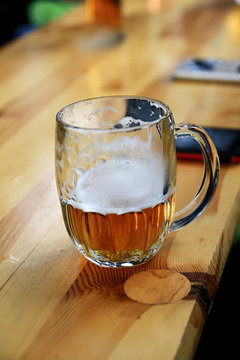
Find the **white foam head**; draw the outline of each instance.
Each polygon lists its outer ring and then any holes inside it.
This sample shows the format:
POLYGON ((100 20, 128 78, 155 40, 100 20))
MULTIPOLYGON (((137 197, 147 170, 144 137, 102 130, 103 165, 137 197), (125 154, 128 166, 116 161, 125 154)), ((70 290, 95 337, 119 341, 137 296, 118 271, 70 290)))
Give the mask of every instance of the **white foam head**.
POLYGON ((120 214, 133 211, 140 211, 145 208, 154 206, 158 203, 164 200, 163 190, 164 186, 164 167, 158 156, 153 156, 140 159, 130 159, 126 157, 107 160, 84 172, 79 179, 76 187, 71 196, 70 204, 87 212, 95 212, 103 214, 112 213, 120 214))

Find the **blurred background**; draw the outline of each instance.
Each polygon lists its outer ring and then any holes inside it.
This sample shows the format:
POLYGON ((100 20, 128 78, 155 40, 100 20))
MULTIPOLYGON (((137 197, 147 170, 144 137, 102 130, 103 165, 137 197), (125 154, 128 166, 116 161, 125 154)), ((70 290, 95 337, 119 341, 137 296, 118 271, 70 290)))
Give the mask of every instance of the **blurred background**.
POLYGON ((81 0, 12 0, 1 0, 0 5, 0 19, 1 23, 0 34, 0 45, 3 45, 16 38, 25 34, 35 28, 46 24, 52 21, 82 2, 81 0))

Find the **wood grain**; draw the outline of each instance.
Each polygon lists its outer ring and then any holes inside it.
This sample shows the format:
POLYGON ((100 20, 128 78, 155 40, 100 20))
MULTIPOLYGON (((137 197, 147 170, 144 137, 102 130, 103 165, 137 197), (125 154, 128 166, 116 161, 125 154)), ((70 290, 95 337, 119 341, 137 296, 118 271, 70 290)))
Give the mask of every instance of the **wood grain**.
MULTIPOLYGON (((178 232, 169 234, 157 256, 148 263, 133 269, 103 269, 90 264, 77 252, 69 239, 63 224, 54 181, 54 138, 55 114, 62 106, 80 99, 94 96, 120 94, 138 94, 157 98, 169 104, 178 123, 182 121, 212 126, 239 127, 240 104, 239 100, 240 90, 239 85, 177 81, 171 81, 171 73, 177 62, 187 56, 238 58, 240 38, 240 8, 226 0, 172 0, 160 2, 154 11, 150 0, 123 1, 123 40, 114 46, 94 50, 86 47, 87 38, 95 29, 86 21, 84 9, 80 7, 57 21, 7 45, 0 50, 0 223, 0 360, 105 359, 146 359, 183 360, 193 358, 203 325, 217 289, 239 218, 240 208, 240 165, 224 165, 221 169, 220 181, 215 197, 206 212, 193 223, 178 232), (172 304, 156 305, 140 304, 128 298, 124 293, 123 284, 131 275, 154 269, 181 272, 191 283, 191 289, 187 297, 172 304)), ((178 190, 177 206, 180 207, 192 197, 202 173, 201 164, 179 162, 178 167, 178 190)))

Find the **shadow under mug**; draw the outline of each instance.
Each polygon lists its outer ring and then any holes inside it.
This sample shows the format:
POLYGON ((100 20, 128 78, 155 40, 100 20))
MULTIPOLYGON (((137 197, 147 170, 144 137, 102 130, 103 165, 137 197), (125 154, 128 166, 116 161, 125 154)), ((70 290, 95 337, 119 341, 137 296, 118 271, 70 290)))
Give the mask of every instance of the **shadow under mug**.
POLYGON ((216 188, 219 175, 219 160, 215 146, 205 131, 194 124, 175 124, 171 111, 167 105, 155 99, 129 96, 110 96, 83 100, 66 106, 57 113, 56 138, 56 181, 65 225, 70 237, 78 250, 88 259, 97 265, 109 267, 118 267, 139 265, 149 260, 158 252, 167 233, 179 229, 194 220, 202 213, 209 203, 216 188), (176 154, 175 139, 189 136, 197 141, 201 148, 204 161, 204 173, 199 189, 189 204, 179 211, 175 213, 176 185, 176 154))

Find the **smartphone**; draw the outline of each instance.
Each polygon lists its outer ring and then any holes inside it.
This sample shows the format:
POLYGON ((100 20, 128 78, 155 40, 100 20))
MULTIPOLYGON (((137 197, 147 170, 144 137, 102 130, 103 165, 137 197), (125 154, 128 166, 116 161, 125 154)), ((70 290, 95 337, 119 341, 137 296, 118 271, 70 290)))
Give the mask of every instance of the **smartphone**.
POLYGON ((240 60, 232 60, 210 59, 193 58, 189 58, 182 61, 174 70, 172 76, 176 79, 206 80, 215 81, 236 82, 240 82, 240 60))
MULTIPOLYGON (((231 129, 208 127, 204 127, 204 128, 215 144, 219 155, 220 161, 224 163, 240 163, 240 129, 231 129)), ((198 143, 190 137, 185 137, 176 140, 176 144, 177 156, 179 159, 190 160, 202 160, 202 155, 200 147, 198 143)))

